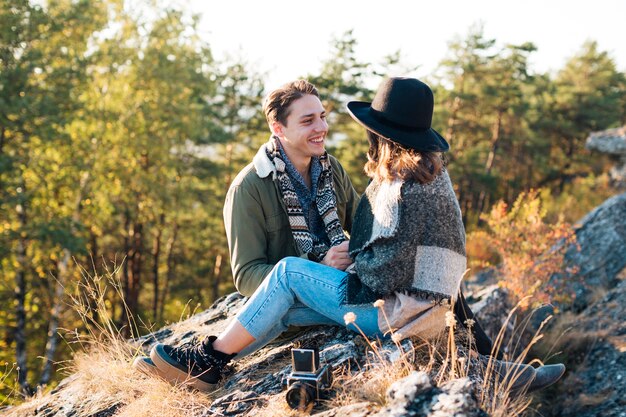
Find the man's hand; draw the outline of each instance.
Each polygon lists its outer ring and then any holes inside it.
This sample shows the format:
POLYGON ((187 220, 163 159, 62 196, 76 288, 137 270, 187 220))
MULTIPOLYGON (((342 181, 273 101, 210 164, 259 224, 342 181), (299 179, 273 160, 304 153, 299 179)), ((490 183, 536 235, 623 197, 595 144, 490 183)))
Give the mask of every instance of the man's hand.
POLYGON ((324 265, 328 266, 344 271, 353 261, 349 255, 348 252, 349 241, 345 241, 340 244, 336 246, 330 248, 326 255, 320 263, 324 265))

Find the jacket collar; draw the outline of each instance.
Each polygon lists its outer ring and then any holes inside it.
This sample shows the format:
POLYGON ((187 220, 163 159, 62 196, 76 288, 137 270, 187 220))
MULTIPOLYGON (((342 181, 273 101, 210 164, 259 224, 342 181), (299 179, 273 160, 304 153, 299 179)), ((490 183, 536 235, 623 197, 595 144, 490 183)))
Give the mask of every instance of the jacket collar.
POLYGON ((276 168, 268 156, 266 150, 269 146, 271 151, 273 149, 273 145, 271 139, 270 141, 261 146, 256 154, 253 159, 253 164, 257 174, 260 178, 264 178, 273 173, 272 179, 276 177, 276 168))

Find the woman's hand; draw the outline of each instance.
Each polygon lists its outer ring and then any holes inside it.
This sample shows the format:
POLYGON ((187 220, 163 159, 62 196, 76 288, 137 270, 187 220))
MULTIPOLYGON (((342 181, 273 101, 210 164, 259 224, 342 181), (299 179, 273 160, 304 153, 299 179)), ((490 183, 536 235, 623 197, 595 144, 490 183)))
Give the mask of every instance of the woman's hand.
POLYGON ((349 241, 345 241, 340 244, 336 246, 331 247, 324 258, 321 262, 321 264, 335 268, 344 271, 353 261, 348 252, 349 241))

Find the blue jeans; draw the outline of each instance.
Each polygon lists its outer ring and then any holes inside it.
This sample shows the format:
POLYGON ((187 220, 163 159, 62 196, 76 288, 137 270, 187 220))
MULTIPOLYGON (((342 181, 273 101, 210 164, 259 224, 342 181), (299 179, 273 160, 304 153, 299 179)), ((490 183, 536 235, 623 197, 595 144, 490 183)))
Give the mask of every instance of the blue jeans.
MULTIPOLYGON (((275 266, 239 313, 236 320, 257 340, 239 353, 237 357, 242 357, 262 347, 285 331, 290 325, 303 326, 322 324, 345 326, 344 315, 352 311, 356 316, 355 324, 369 337, 383 337, 378 325, 378 309, 372 305, 342 305, 346 273, 337 269, 295 257, 289 257, 282 260, 275 266)), ((347 329, 358 331, 354 324, 348 324, 347 329)))

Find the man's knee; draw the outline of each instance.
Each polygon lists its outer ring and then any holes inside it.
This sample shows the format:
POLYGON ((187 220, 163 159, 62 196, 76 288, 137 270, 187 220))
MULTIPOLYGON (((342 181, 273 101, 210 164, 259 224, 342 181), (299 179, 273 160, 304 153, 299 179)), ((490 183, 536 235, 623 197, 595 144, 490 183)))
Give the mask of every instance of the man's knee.
POLYGON ((284 271, 295 271, 299 270, 304 266, 313 262, 302 258, 291 256, 290 257, 286 257, 282 259, 277 263, 277 267, 284 271))
POLYGON ((286 257, 280 260, 275 266, 275 270, 278 280, 284 283, 290 287, 293 274, 301 275, 302 274, 309 274, 311 266, 316 266, 313 262, 302 258, 290 256, 292 257, 286 257))

